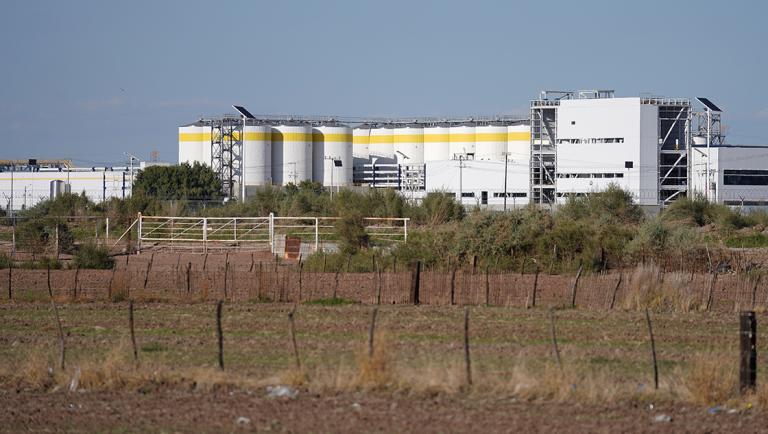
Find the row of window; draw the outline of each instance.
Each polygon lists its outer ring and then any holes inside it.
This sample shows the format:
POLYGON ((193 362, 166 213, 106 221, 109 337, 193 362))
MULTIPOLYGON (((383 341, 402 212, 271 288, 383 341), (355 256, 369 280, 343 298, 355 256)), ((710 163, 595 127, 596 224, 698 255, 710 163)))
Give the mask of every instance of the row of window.
POLYGON ((739 185, 762 186, 768 185, 768 170, 748 170, 726 169, 724 171, 724 185, 739 185))
POLYGON ((559 178, 623 178, 625 174, 621 173, 557 173, 556 177, 559 178))
MULTIPOLYGON (((526 193, 517 193, 508 192, 507 195, 508 198, 524 198, 529 195, 526 193)), ((461 195, 465 198, 475 198, 475 192, 462 192, 461 195)), ((492 197, 499 198, 504 198, 504 193, 494 192, 492 197)), ((482 192, 486 195, 483 195, 487 197, 487 192, 482 192)))
POLYGON ((614 143, 624 143, 624 138, 591 138, 571 139, 567 139, 560 138, 555 141, 559 144, 591 144, 614 143))

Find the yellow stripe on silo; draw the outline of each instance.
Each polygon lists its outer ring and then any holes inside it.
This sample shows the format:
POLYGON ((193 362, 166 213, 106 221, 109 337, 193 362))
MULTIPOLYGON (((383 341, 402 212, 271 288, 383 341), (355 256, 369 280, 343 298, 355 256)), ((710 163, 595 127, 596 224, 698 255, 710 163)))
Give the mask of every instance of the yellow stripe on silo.
POLYGON ((262 141, 271 140, 271 132, 259 131, 247 131, 244 135, 245 141, 262 141))
POLYGON ((507 135, 507 131, 502 133, 476 133, 475 138, 475 142, 504 142, 508 140, 507 135))
POLYGON ((325 134, 316 132, 312 134, 313 141, 321 141, 325 143, 347 143, 352 141, 352 134, 325 134))
POLYGON ((211 141, 211 133, 179 133, 179 142, 192 142, 211 141))
POLYGON ((440 142, 445 143, 449 142, 449 134, 424 134, 424 143, 436 143, 440 142))
POLYGON ((530 132, 508 132, 507 136, 507 140, 510 141, 530 141, 531 136, 530 132))
POLYGON ((275 131, 271 133, 272 142, 312 142, 312 133, 286 133, 275 131))
POLYGON ((424 138, 423 134, 395 134, 394 136, 393 143, 424 143, 424 138))
POLYGON ((452 142, 474 142, 475 140, 476 134, 474 133, 464 133, 460 134, 449 134, 449 141, 452 142))
POLYGON ((369 143, 372 144, 390 144, 394 143, 394 136, 392 135, 372 135, 371 134, 369 143))
POLYGON ((366 135, 362 136, 355 135, 354 137, 353 135, 353 145, 368 145, 370 142, 370 136, 366 135))

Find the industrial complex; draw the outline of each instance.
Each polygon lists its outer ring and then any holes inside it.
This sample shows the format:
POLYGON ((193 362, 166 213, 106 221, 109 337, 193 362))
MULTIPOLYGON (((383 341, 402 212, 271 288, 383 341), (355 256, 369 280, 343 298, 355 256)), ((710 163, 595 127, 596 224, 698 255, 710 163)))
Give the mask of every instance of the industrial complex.
MULTIPOLYGON (((721 109, 707 98, 617 97, 612 90, 544 91, 530 103, 530 113, 517 116, 388 119, 252 115, 247 109, 235 105, 236 114, 205 118, 179 127, 178 161, 207 164, 220 176, 226 197, 246 199, 260 186, 316 181, 331 189, 352 186, 396 189, 415 201, 432 191, 453 194, 465 204, 495 209, 524 206, 528 204, 557 205, 569 197, 587 194, 616 185, 630 192, 640 206, 658 209, 683 196, 702 195, 711 200, 735 206, 757 207, 768 205, 768 146, 727 144, 721 131, 721 109)), ((0 191, 7 206, 17 209, 56 194, 60 189, 83 192, 96 201, 129 195, 134 167, 106 168, 74 168, 62 162, 30 162, 0 162, 0 191)))

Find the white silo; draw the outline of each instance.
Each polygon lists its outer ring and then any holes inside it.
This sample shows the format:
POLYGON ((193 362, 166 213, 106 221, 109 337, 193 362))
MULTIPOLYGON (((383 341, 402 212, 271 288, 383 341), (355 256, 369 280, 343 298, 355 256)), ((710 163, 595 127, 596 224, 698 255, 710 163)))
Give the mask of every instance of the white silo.
POLYGON ((312 134, 311 127, 303 123, 291 122, 284 122, 279 125, 273 126, 271 130, 272 152, 271 156, 272 166, 272 175, 273 183, 281 185, 292 183, 296 184, 306 180, 312 181, 312 134))
POLYGON ((504 154, 507 150, 508 134, 508 130, 507 126, 501 123, 491 123, 488 125, 477 126, 475 130, 475 160, 498 161, 504 161, 504 154))
POLYGON ((465 123, 459 125, 451 126, 449 132, 449 138, 450 142, 449 153, 451 159, 459 159, 459 156, 467 160, 467 154, 475 154, 475 123, 465 123))
POLYGON ((312 129, 313 135, 313 180, 321 183, 325 186, 348 186, 353 184, 353 153, 352 128, 342 124, 332 122, 317 126, 312 129), (341 167, 334 163, 335 159, 340 161, 341 167))
POLYGON ((507 128, 507 150, 509 154, 509 159, 517 162, 528 163, 530 160, 530 126, 526 124, 519 124, 517 125, 509 125, 507 128))
POLYGON ((435 126, 424 127, 424 161, 440 161, 450 159, 449 144, 449 129, 447 125, 433 125, 435 126))
POLYGON ((267 185, 272 183, 271 140, 271 127, 254 121, 247 121, 244 127, 243 154, 245 181, 246 187, 253 186, 267 185))
POLYGON ((396 163, 394 152, 394 139, 393 126, 390 124, 383 124, 371 129, 369 143, 369 152, 371 159, 376 158, 378 164, 396 163))
POLYGON ((210 165, 210 127, 206 127, 201 121, 195 123, 179 127, 179 163, 185 163, 194 164, 194 162, 200 162, 210 165), (208 147, 208 159, 204 159, 204 149, 208 147))
POLYGON ((394 130, 394 152, 398 164, 403 165, 420 165, 424 164, 424 131, 423 127, 417 124, 413 124, 396 127, 394 130))

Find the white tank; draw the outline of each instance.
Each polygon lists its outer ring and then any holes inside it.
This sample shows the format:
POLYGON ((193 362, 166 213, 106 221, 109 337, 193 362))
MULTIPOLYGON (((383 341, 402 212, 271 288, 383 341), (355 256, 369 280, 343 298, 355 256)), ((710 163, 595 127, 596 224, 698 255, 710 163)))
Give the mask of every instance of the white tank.
POLYGON ((509 159, 517 162, 521 162, 525 163, 530 161, 530 126, 525 124, 520 125, 509 125, 507 128, 507 150, 509 154, 509 159))
POLYGON ((271 184, 272 179, 271 144, 271 127, 267 125, 251 124, 253 125, 245 124, 244 129, 243 153, 245 182, 246 186, 258 186, 271 184))
POLYGON ((466 158, 466 154, 475 154, 475 126, 471 123, 464 124, 455 126, 451 126, 449 132, 449 138, 450 142, 449 153, 451 159, 458 159, 460 155, 464 155, 463 159, 466 158))
POLYGON ((396 163, 396 160, 394 154, 394 129, 392 125, 382 125, 371 129, 369 143, 369 153, 371 158, 377 158, 377 164, 396 163))
POLYGON ((204 163, 210 165, 210 128, 198 122, 193 124, 179 127, 179 163, 187 163, 192 164, 196 162, 204 163), (208 158, 206 160, 204 152, 207 147, 208 151, 207 154, 208 158))
POLYGON ((394 129, 394 146, 395 156, 398 164, 403 165, 420 165, 424 164, 424 128, 418 125, 407 125, 394 129))
POLYGON ((321 183, 325 186, 347 186, 352 185, 353 167, 353 148, 352 129, 345 125, 332 123, 312 128, 313 138, 313 180, 321 183), (341 168, 335 165, 333 160, 341 160, 341 168))
POLYGON ((371 126, 367 124, 362 124, 353 129, 353 151, 354 167, 363 168, 365 164, 370 163, 369 147, 371 126))
POLYGON ((285 185, 291 183, 297 184, 303 181, 312 181, 312 133, 310 125, 295 123, 286 123, 272 127, 271 131, 272 151, 271 157, 272 165, 272 179, 274 184, 285 185))
POLYGON ((503 124, 493 124, 487 125, 477 126, 475 130, 475 160, 498 161, 504 161, 504 154, 507 150, 508 132, 507 126, 503 124))
POLYGON ((425 127, 423 130, 424 134, 424 161, 440 161, 450 159, 449 128, 446 126, 438 126, 425 127))

